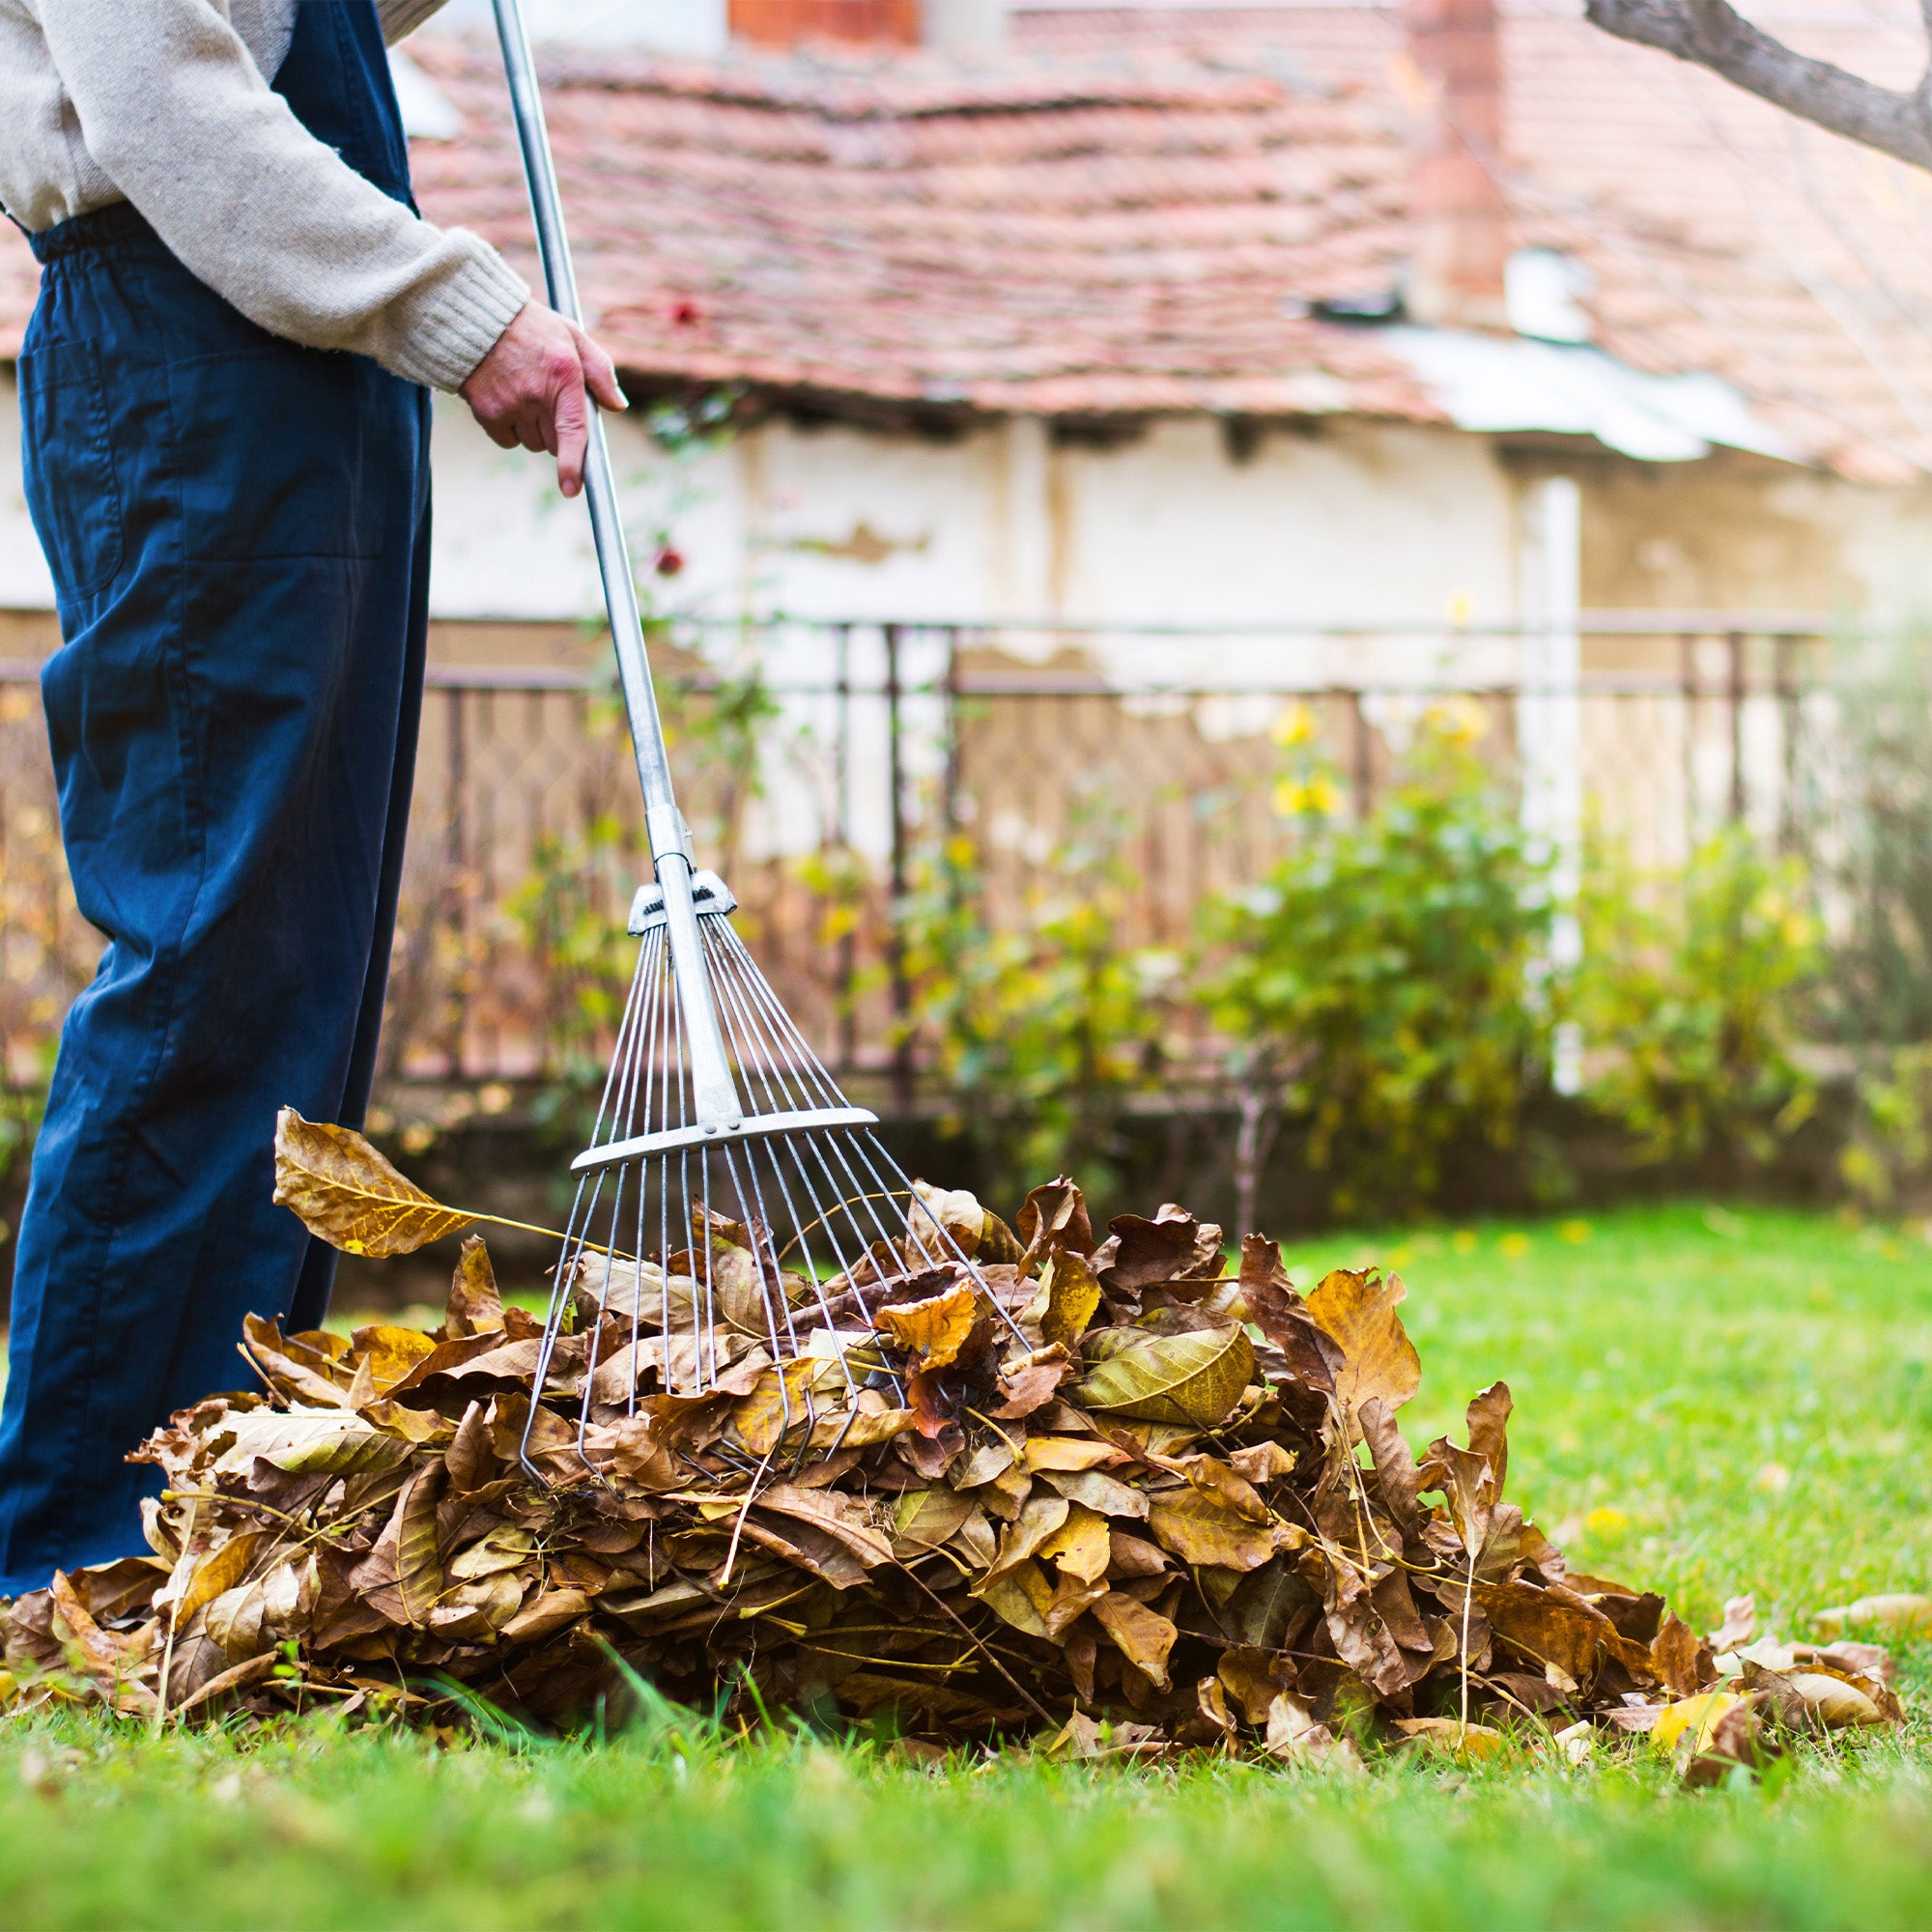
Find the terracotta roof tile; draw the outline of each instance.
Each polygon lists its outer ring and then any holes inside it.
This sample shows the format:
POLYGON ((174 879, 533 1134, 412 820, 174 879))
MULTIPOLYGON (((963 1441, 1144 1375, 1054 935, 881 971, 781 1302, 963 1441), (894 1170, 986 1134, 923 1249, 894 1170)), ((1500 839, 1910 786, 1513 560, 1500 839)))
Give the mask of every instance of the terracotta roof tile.
MULTIPOLYGON (((980 56, 738 53, 713 64, 665 56, 550 57, 545 69, 548 106, 588 308, 624 366, 639 375, 1062 415, 1188 410, 1293 414, 1339 409, 1431 421, 1442 412, 1373 328, 1312 319, 1309 304, 1392 290, 1407 257, 1408 116, 1396 18, 1383 9, 1333 5, 1271 10, 1020 14, 1017 44, 980 56)), ((1531 10, 1506 16, 1507 188, 1524 241, 1563 248, 1591 268, 1599 340, 1638 368, 1725 375, 1801 449, 1856 474, 1886 477, 1932 468, 1932 253, 1923 241, 1932 179, 1795 124, 1690 69, 1606 39, 1567 14, 1531 10)), ((465 118, 460 139, 415 146, 418 191, 428 213, 486 233, 534 276, 527 214, 499 73, 487 44, 419 37, 411 50, 465 118)), ((1910 56, 1911 29, 1809 15, 1806 45, 1866 70, 1910 56)), ((23 244, 0 235, 0 354, 16 347, 34 279, 23 244)))

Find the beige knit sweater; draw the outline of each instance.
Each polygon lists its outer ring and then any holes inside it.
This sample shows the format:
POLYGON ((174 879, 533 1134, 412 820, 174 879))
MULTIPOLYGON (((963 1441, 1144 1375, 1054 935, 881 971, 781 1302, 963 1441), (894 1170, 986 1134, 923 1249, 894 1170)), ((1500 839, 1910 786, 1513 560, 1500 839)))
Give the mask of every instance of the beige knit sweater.
MULTIPOLYGON (((32 231, 120 200, 131 201, 189 270, 263 327, 302 344, 364 352, 402 377, 450 390, 462 384, 529 298, 526 285, 484 241, 462 230, 439 231, 377 189, 305 130, 265 78, 276 73, 293 33, 296 0, 0 0, 0 203, 32 231)), ((385 35, 393 43, 437 11, 444 0, 378 0, 385 35)))

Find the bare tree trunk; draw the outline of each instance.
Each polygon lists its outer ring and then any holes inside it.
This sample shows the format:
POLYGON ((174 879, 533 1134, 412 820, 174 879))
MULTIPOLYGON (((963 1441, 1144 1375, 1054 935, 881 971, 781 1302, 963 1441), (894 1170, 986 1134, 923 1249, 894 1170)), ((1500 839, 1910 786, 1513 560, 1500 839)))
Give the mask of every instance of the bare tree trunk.
POLYGON ((1236 1139, 1234 1166, 1236 1238, 1257 1231, 1258 1198, 1261 1178, 1280 1125, 1280 1109, 1271 1096, 1257 1086, 1244 1081, 1236 1093, 1238 1122, 1236 1139))
MULTIPOLYGON (((1655 47, 1714 71, 1739 87, 1815 125, 1919 167, 1932 169, 1932 69, 1910 93, 1884 88, 1826 62, 1799 54, 1744 18, 1724 0, 1586 0, 1586 16, 1594 25, 1618 38, 1655 47)), ((1921 0, 1921 10, 1932 14, 1932 0, 1921 0)))

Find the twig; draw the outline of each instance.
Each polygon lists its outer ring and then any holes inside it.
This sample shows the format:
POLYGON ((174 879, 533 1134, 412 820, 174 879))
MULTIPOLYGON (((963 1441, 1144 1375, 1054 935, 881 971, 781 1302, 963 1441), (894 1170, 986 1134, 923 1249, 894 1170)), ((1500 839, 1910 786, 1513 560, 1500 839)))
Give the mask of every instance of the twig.
POLYGON ((947 1615, 953 1621, 967 1637, 988 1660, 1042 1722, 1052 1723, 1053 1718, 1011 1673, 995 1654, 947 1604, 908 1568, 901 1565, 902 1572, 947 1615))
POLYGON ((1469 1629, 1477 1557, 1477 1550, 1470 1548, 1463 1612, 1460 1664, 1460 1694, 1459 1746, 1465 1743, 1468 1719, 1469 1678, 1469 1629))

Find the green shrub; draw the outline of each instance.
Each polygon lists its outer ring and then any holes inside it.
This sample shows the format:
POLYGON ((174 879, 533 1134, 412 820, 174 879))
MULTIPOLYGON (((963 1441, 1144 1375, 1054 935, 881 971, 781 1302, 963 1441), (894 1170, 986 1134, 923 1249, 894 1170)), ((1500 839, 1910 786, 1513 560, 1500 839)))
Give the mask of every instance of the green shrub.
POLYGON ((1591 853, 1579 904, 1584 954, 1568 990, 1567 1008, 1585 1038, 1588 1101, 1634 1136, 1639 1162, 1687 1162, 1713 1153, 1729 1165, 1765 1161, 1813 1109, 1815 1087, 1794 1057, 1807 1002, 1822 965, 1819 926, 1807 908, 1805 873, 1799 862, 1767 856, 1743 827, 1728 827, 1698 847, 1682 872, 1644 877, 1619 853, 1599 843, 1591 853))
POLYGON ((954 835, 930 854, 901 910, 901 932, 914 989, 913 1033, 948 1098, 943 1129, 973 1144, 997 1200, 1011 1201, 1045 1175, 1068 1172, 1094 1197, 1104 1199, 1118 1186, 1122 1120, 1132 1096, 1158 1084, 1162 1038, 1179 963, 1172 953, 1126 946, 1120 935, 1128 881, 1116 820, 1090 799, 1077 807, 1067 835, 1034 872, 1017 919, 995 927, 988 922, 979 848, 969 837, 954 835))
MULTIPOLYGON (((1533 856, 1511 801, 1472 750, 1481 720, 1473 707, 1441 707, 1425 720, 1402 779, 1359 824, 1336 816, 1341 795, 1302 733, 1278 732, 1292 753, 1276 803, 1295 822, 1293 850, 1260 886, 1212 904, 1205 915, 1208 952, 1198 992, 1226 1046, 1226 1067, 1251 1141, 1263 1118, 1305 1121, 1309 1165, 1327 1177, 1331 1210, 1347 1215, 1410 1211, 1437 1195, 1450 1148, 1470 1139, 1504 1148, 1515 1139, 1525 1095, 1548 1081, 1548 1015, 1538 978, 1551 929, 1546 866, 1533 856)), ((1236 1149, 1237 1211, 1251 1221, 1258 1151, 1236 1149)))

